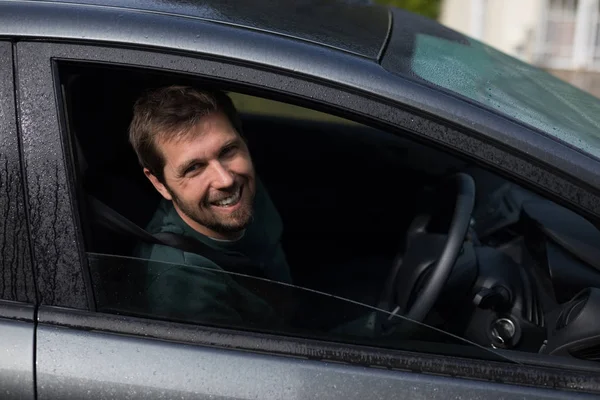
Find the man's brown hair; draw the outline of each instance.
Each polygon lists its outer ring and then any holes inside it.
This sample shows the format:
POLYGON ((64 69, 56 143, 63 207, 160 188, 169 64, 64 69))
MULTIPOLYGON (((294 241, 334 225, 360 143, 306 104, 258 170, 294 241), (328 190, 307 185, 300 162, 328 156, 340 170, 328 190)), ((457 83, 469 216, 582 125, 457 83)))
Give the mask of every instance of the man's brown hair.
POLYGON ((129 140, 138 157, 139 162, 143 168, 147 168, 160 182, 164 183, 164 176, 163 171, 165 163, 164 157, 156 144, 158 140, 166 141, 183 139, 192 133, 192 128, 204 117, 213 113, 222 112, 228 117, 232 125, 241 136, 241 123, 231 99, 225 94, 219 91, 209 91, 201 90, 188 86, 169 86, 149 91, 140 97, 135 103, 133 109, 133 118, 129 127, 129 140))

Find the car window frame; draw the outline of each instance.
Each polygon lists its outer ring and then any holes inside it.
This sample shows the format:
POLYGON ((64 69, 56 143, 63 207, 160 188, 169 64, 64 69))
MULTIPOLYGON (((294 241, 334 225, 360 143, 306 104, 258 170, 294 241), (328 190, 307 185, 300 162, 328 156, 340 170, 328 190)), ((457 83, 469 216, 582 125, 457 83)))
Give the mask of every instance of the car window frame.
MULTIPOLYGON (((23 94, 19 102, 22 118, 32 122, 22 128, 23 142, 31 145, 24 149, 30 203, 34 203, 39 190, 36 184, 35 168, 46 169, 44 158, 51 154, 52 158, 47 160, 57 172, 56 187, 69 190, 68 195, 62 191, 60 201, 64 208, 61 220, 68 221, 68 230, 57 239, 70 244, 75 243, 77 248, 68 250, 68 257, 79 272, 71 277, 71 290, 61 289, 58 298, 47 279, 39 279, 44 282, 38 289, 44 304, 89 309, 94 299, 83 298, 81 293, 90 288, 89 275, 80 268, 84 259, 83 240, 78 219, 74 189, 76 177, 64 161, 72 162, 64 114, 56 111, 64 109, 58 85, 57 62, 69 61, 171 71, 210 79, 217 83, 233 82, 236 87, 247 89, 257 87, 273 96, 273 100, 282 95, 303 105, 308 101, 326 111, 346 117, 353 112, 357 120, 393 133, 399 133, 451 154, 459 154, 503 176, 510 175, 512 180, 560 204, 574 209, 585 217, 596 219, 600 216, 600 196, 588 187, 572 181, 570 177, 550 171, 543 166, 519 154, 518 150, 487 142, 473 133, 407 110, 400 104, 391 103, 389 99, 379 99, 357 93, 354 88, 346 88, 287 74, 199 55, 170 54, 166 51, 129 49, 111 46, 99 46, 46 42, 18 42, 17 47, 19 56, 18 71, 21 76, 30 75, 20 89, 23 94), (45 127, 43 131, 33 129, 36 123, 45 127), (47 141, 52 153, 43 145, 47 141)), ((50 227, 32 217, 31 230, 40 241, 34 243, 36 258, 56 267, 54 272, 72 274, 65 265, 41 254, 45 239, 55 234, 50 227)), ((48 274, 48 266, 44 269, 36 265, 38 275, 48 274)), ((36 210, 36 204, 31 204, 29 209, 36 210)))
MULTIPOLYGON (((67 276, 71 279, 58 280, 54 286, 49 282, 37 285, 42 305, 38 318, 41 323, 72 326, 124 333, 138 332, 139 325, 160 326, 158 322, 95 314, 89 273, 87 266, 78 212, 75 184, 76 179, 58 82, 57 63, 66 61, 145 68, 194 75, 225 83, 235 82, 235 86, 246 89, 258 86, 276 99, 278 95, 302 104, 310 103, 344 117, 353 112, 362 120, 390 131, 399 131, 451 153, 460 153, 503 173, 517 173, 516 180, 537 177, 532 183, 550 182, 548 193, 557 197, 552 188, 564 194, 564 185, 570 186, 566 192, 574 194, 588 213, 600 213, 596 208, 598 197, 587 188, 578 186, 562 176, 554 174, 504 147, 487 142, 452 125, 429 119, 387 99, 377 98, 356 92, 354 88, 339 86, 262 68, 195 54, 173 54, 156 50, 121 48, 116 46, 24 41, 17 44, 18 73, 29 78, 18 83, 23 94, 19 100, 23 141, 30 144, 24 148, 27 167, 29 198, 33 208, 40 207, 42 200, 48 199, 66 228, 57 232, 47 224, 34 221, 30 222, 35 252, 35 268, 38 274, 49 268, 55 277, 67 276), (44 241, 53 235, 54 244, 71 259, 67 262, 42 252, 44 241), (45 166, 55 169, 44 186, 38 184, 34 170, 45 166), (115 318, 122 322, 137 321, 128 325, 115 326, 115 318), (41 140, 32 141, 34 135, 41 140)), ((531 384, 531 371, 541 378, 534 385, 545 386, 547 376, 539 367, 525 367, 516 379, 512 365, 493 365, 494 375, 490 375, 489 362, 469 360, 470 367, 465 370, 464 359, 435 355, 436 363, 427 362, 420 354, 401 352, 392 356, 387 351, 373 350, 386 360, 381 366, 393 367, 389 360, 403 360, 405 366, 411 365, 406 357, 417 357, 414 366, 409 369, 443 374, 458 368, 464 378, 486 379, 501 373, 509 383, 531 384)), ((315 347, 290 346, 284 353, 291 356, 313 357, 322 353, 323 358, 357 364, 364 363, 366 359, 358 355, 365 347, 337 344, 330 345, 342 354, 339 358, 315 347)), ((580 372, 562 371, 556 374, 548 372, 565 388, 579 387, 586 391, 600 389, 595 382, 583 385, 580 372)), ((204 327, 191 327, 168 323, 174 333, 190 330, 212 331, 204 327)), ((273 335, 270 343, 299 343, 303 341, 273 335)), ((159 338, 173 341, 176 337, 163 332, 159 338)), ((253 337, 246 332, 234 331, 235 335, 245 338, 253 337)), ((207 344, 206 339, 187 338, 190 342, 207 344)), ((255 350, 254 344, 234 347, 255 350)), ((263 351, 270 351, 267 345, 263 351)))

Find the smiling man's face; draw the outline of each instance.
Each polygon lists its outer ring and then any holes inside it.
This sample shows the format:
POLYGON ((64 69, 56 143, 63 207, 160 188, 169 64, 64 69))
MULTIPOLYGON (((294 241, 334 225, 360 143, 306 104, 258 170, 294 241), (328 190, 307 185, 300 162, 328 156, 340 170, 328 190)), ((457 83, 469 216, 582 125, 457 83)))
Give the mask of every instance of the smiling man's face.
POLYGON ((198 232, 213 238, 229 240, 238 238, 251 219, 256 186, 253 164, 246 144, 223 113, 210 113, 191 129, 195 130, 180 140, 163 141, 159 140, 157 146, 165 160, 164 173, 164 185, 147 169, 143 170, 155 187, 167 200, 172 200, 175 208, 184 221, 198 232))

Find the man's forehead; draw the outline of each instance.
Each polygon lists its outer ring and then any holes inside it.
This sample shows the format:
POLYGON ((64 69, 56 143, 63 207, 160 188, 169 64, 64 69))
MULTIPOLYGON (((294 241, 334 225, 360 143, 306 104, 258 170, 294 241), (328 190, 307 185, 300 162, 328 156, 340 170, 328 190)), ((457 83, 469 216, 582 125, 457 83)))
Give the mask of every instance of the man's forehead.
POLYGON ((225 135, 235 133, 235 129, 225 114, 220 112, 218 113, 213 113, 200 117, 197 121, 187 124, 182 124, 182 126, 164 131, 157 135, 157 142, 159 146, 167 143, 188 142, 196 139, 209 133, 214 134, 225 135))
POLYGON ((235 130, 213 122, 207 125, 201 123, 197 124, 186 132, 183 132, 169 140, 158 140, 158 147, 165 158, 167 163, 173 163, 186 162, 180 160, 187 160, 191 158, 209 158, 217 155, 223 147, 240 137, 235 130))

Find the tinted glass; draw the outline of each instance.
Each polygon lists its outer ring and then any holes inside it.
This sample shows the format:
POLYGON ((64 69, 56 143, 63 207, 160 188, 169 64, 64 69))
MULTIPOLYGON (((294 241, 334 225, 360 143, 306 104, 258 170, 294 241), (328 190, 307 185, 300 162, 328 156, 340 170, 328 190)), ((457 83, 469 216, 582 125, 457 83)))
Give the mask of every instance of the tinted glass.
POLYGON ((489 350, 439 330, 389 313, 356 301, 305 288, 240 274, 229 273, 219 269, 206 268, 125 257, 88 253, 98 311, 172 321, 233 328, 368 345, 397 349, 447 354, 507 361, 503 357, 489 350), (387 321, 386 328, 382 330, 377 329, 378 321, 387 321))

